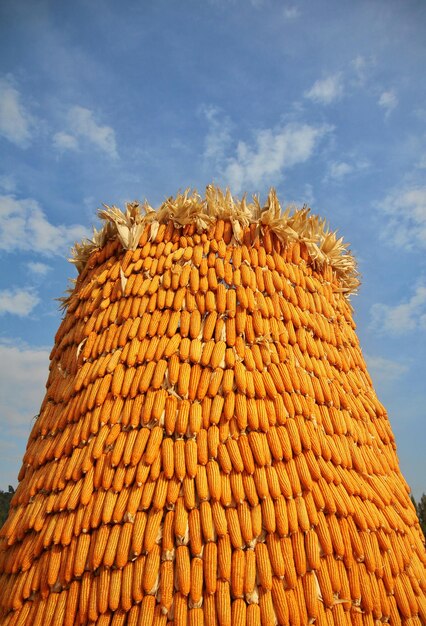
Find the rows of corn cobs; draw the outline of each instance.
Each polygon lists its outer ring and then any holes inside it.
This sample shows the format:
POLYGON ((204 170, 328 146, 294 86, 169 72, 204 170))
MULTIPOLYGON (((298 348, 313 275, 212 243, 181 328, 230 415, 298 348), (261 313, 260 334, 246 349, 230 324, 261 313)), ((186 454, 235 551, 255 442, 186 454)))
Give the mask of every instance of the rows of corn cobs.
POLYGON ((424 548, 407 487, 399 471, 393 436, 385 411, 377 399, 360 350, 349 306, 331 269, 315 270, 303 244, 284 246, 268 230, 257 240, 254 227, 245 229, 243 245, 235 245, 230 222, 219 221, 207 232, 198 235, 193 227, 175 228, 172 223, 161 225, 153 242, 147 225, 136 251, 125 251, 116 239, 92 254, 77 283, 54 343, 46 396, 30 437, 10 515, 0 536, 1 626, 68 626, 91 624, 101 626, 193 626, 350 625, 404 624, 414 626, 426 623, 424 548))

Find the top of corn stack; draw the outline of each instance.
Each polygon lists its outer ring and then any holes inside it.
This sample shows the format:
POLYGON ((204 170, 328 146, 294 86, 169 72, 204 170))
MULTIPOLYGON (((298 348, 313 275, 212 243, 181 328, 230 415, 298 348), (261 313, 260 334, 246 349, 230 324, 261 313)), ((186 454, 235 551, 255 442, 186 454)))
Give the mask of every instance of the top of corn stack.
POLYGON ((225 192, 216 187, 208 185, 203 199, 196 191, 187 190, 167 199, 156 211, 146 201, 142 204, 138 202, 128 203, 124 212, 115 206, 110 207, 106 205, 99 212, 99 216, 104 223, 99 232, 95 229, 91 240, 85 240, 73 248, 71 262, 75 264, 79 273, 83 270, 92 252, 102 247, 107 241, 118 237, 124 249, 135 250, 146 225, 150 225, 150 240, 155 239, 160 224, 166 223, 171 219, 177 228, 195 223, 198 232, 208 229, 218 220, 230 221, 232 226, 234 244, 241 244, 245 228, 255 224, 257 236, 262 236, 266 229, 272 230, 282 242, 289 243, 297 241, 305 244, 310 257, 316 266, 328 265, 335 271, 341 292, 348 294, 356 292, 360 282, 355 259, 350 253, 347 244, 333 232, 329 230, 325 220, 310 214, 310 209, 306 207, 292 211, 287 207, 283 212, 275 191, 272 187, 263 207, 257 196, 253 196, 252 202, 247 202, 246 195, 240 200, 232 196, 228 188, 225 192))

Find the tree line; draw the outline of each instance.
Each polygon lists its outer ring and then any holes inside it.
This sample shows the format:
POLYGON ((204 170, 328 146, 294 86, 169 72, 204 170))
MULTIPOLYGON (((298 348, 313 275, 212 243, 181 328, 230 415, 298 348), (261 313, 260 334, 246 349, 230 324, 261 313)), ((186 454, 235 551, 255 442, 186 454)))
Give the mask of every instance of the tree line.
POLYGON ((10 503, 14 493, 14 488, 9 485, 7 492, 0 489, 0 528, 2 527, 8 515, 10 503))
POLYGON ((411 498, 412 501, 416 510, 420 525, 426 538, 426 494, 422 494, 418 504, 412 495, 411 498))

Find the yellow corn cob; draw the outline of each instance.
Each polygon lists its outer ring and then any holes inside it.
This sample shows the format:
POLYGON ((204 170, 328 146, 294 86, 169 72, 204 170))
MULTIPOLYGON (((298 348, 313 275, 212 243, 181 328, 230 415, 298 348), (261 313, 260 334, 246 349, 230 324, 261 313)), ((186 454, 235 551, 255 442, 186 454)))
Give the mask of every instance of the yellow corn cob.
POLYGON ((255 554, 253 550, 247 550, 245 556, 245 565, 244 588, 244 592, 246 599, 250 598, 253 593, 255 587, 256 581, 256 558, 255 554))
POLYGON ((200 403, 192 403, 190 407, 189 424, 189 431, 192 435, 196 435, 200 432, 202 421, 202 411, 200 403))
POLYGON ((209 488, 207 480, 207 475, 205 466, 201 464, 198 466, 196 478, 196 487, 199 499, 202 501, 207 500, 210 496, 209 488))
POLYGON ((118 523, 111 528, 105 550, 103 556, 103 564, 107 567, 111 567, 115 560, 117 548, 121 532, 121 527, 118 523))
POLYGON ((190 546, 192 555, 196 556, 201 554, 203 545, 202 540, 201 527, 200 514, 198 509, 194 509, 190 511, 188 518, 188 526, 190 546))
POLYGON ((185 441, 182 439, 177 439, 174 444, 174 472, 178 480, 182 481, 186 474, 185 455, 185 441))
POLYGON ((276 622, 276 616, 273 605, 272 599, 272 595, 270 590, 265 590, 261 589, 259 596, 259 605, 260 611, 261 623, 270 624, 276 622))
MULTIPOLYGON (((197 607, 201 606, 202 601, 203 579, 203 559, 197 557, 191 560, 190 583, 190 601, 193 607, 197 607)), ((190 616, 193 612, 192 610, 190 616)))
POLYGON ((120 604, 121 584, 122 570, 118 569, 112 569, 110 577, 110 586, 108 602, 110 610, 116 612, 120 604))
POLYGON ((173 601, 174 585, 174 575, 173 562, 169 560, 166 560, 161 563, 160 574, 160 597, 161 607, 163 612, 167 614, 170 610, 173 601))
POLYGON ((162 464, 165 478, 169 479, 173 476, 174 472, 174 449, 173 440, 168 437, 163 439, 161 444, 162 460, 162 464))
MULTIPOLYGON (((214 292, 210 290, 208 290, 205 295, 205 307, 208 312, 215 311, 216 309, 216 301, 214 292)), ((202 278, 200 281, 200 284, 206 280, 206 279, 202 278)), ((208 286, 208 283, 205 285, 208 286)))
POLYGON ((50 587, 54 586, 57 580, 61 564, 61 550, 59 546, 53 546, 50 551, 50 555, 47 576, 47 582, 50 587))
POLYGON ((217 584, 216 602, 216 606, 219 623, 221 626, 227 624, 231 624, 231 609, 230 592, 229 583, 225 581, 219 580, 217 584))
MULTIPOLYGON (((188 396, 189 384, 191 371, 191 367, 189 363, 181 363, 179 369, 178 382, 177 380, 178 386, 177 391, 179 395, 183 398, 187 398, 188 396)), ((170 367, 169 370, 170 373, 170 367)))
POLYGON ((180 593, 176 592, 174 599, 174 623, 178 626, 187 626, 188 620, 188 611, 187 598, 180 593))
POLYGON ((240 524, 239 526, 238 514, 235 508, 229 507, 231 508, 226 509, 226 516, 228 527, 229 536, 232 544, 235 549, 240 549, 243 547, 244 543, 242 538, 240 524))
POLYGON ((125 432, 121 431, 114 444, 114 445, 111 457, 111 466, 116 467, 119 465, 124 449, 126 443, 127 435, 125 432))
MULTIPOLYGON (((216 367, 213 371, 211 375, 207 392, 209 396, 214 398, 217 394, 219 390, 222 380, 224 371, 222 367, 216 367)), ((226 396, 224 408, 225 418, 230 419, 229 415, 226 414, 226 408, 229 402, 230 396, 233 396, 232 391, 226 396)), ((194 398, 196 394, 194 389, 194 398)), ((200 373, 200 379, 201 377, 201 371, 200 373)))
POLYGON ((289 624, 289 611, 287 603, 287 596, 284 589, 284 585, 282 580, 275 577, 273 578, 271 594, 274 605, 274 609, 276 613, 278 620, 280 624, 289 624))
POLYGON ((213 460, 208 462, 206 467, 207 473, 207 478, 210 495, 213 500, 220 500, 221 492, 220 470, 217 462, 213 460))
POLYGON ((92 542, 95 542, 94 545, 95 546, 93 551, 92 562, 93 569, 97 569, 101 564, 103 560, 104 553, 107 545, 110 532, 110 525, 102 525, 99 529, 95 536, 92 536, 92 542))
POLYGON ((271 564, 269 558, 268 551, 267 547, 265 543, 258 542, 255 547, 256 565, 257 574, 259 578, 259 582, 263 589, 268 590, 272 589, 272 575, 271 564))
POLYGON ((249 474, 254 474, 255 466, 252 452, 249 443, 248 437, 245 435, 241 435, 237 440, 240 453, 244 466, 245 471, 249 474))
POLYGON ((115 562, 118 568, 123 568, 129 560, 129 555, 130 545, 132 537, 133 528, 133 524, 127 521, 122 527, 117 547, 116 558, 115 562))
POLYGON ((224 360, 226 345, 225 341, 218 341, 215 345, 210 358, 210 365, 212 369, 219 367, 224 360))
POLYGON ((257 505, 259 500, 256 489, 255 483, 253 477, 245 472, 243 472, 242 475, 243 486, 247 501, 253 507, 257 505))
POLYGON ((237 599, 232 602, 231 611, 231 624, 246 624, 246 618, 247 620, 246 614, 247 606, 244 600, 240 599, 237 599))
POLYGON ((152 626, 154 618, 154 613, 156 602, 155 597, 151 595, 147 595, 143 598, 140 610, 140 615, 139 626, 152 626))
POLYGON ((227 522, 224 507, 218 502, 214 502, 211 507, 212 513, 212 517, 215 530, 218 536, 223 536, 227 535, 227 522))
POLYGON ((85 534, 81 534, 78 539, 74 565, 74 575, 77 577, 82 575, 85 567, 90 545, 90 536, 85 534))
POLYGON ((226 300, 227 302, 226 294, 226 290, 225 286, 221 283, 217 285, 215 301, 216 299, 216 309, 219 314, 221 314, 225 313, 226 309, 226 300))
POLYGON ((175 560, 176 568, 176 573, 177 587, 182 595, 188 596, 191 589, 191 574, 189 552, 187 546, 179 546, 176 550, 175 560))
POLYGON ((231 591, 234 598, 244 598, 245 565, 245 552, 242 550, 236 550, 232 553, 231 574, 231 591))
POLYGON ((142 586, 145 593, 149 594, 154 592, 155 587, 157 583, 157 579, 159 575, 160 567, 160 547, 156 544, 154 544, 149 552, 148 552, 145 564, 144 571, 143 581, 142 586))
POLYGON ((184 542, 186 536, 188 531, 188 513, 185 507, 183 497, 178 497, 175 508, 174 525, 174 532, 179 542, 184 542))
POLYGON ((271 533, 267 535, 266 540, 267 548, 273 575, 278 577, 282 579, 285 573, 285 564, 282 553, 280 541, 278 537, 275 533, 271 533))
POLYGON ((209 542, 215 540, 215 532, 212 513, 211 506, 208 501, 203 501, 200 505, 200 514, 201 526, 203 533, 205 541, 209 542))
POLYGON ((144 537, 144 541, 143 546, 145 551, 148 553, 152 550, 156 542, 163 514, 163 510, 157 511, 151 510, 148 515, 145 528, 144 537))
POLYGON ((236 440, 230 437, 226 442, 226 446, 230 460, 235 471, 239 473, 244 470, 244 465, 238 444, 236 440))
POLYGON ((202 353, 202 344, 200 340, 196 337, 194 338, 193 338, 190 345, 189 358, 192 363, 199 363, 202 353))
POLYGON ((155 426, 151 431, 145 450, 143 458, 146 464, 152 464, 156 458, 158 454, 162 440, 163 436, 163 429, 159 426, 155 426))

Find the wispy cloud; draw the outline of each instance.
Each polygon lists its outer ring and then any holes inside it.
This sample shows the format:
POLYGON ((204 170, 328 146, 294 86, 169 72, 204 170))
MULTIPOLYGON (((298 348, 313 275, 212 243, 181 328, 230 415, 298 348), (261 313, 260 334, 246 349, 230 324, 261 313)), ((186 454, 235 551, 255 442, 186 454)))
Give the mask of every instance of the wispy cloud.
POLYGON ((216 165, 222 163, 232 142, 231 133, 232 124, 229 117, 223 114, 221 110, 217 107, 211 105, 203 107, 202 112, 206 119, 208 126, 208 131, 205 137, 204 144, 204 159, 210 163, 212 162, 216 165))
POLYGON ((359 54, 351 61, 351 75, 348 77, 350 81, 355 86, 361 87, 365 85, 367 81, 371 76, 372 72, 376 65, 376 60, 374 56, 366 56, 359 54))
POLYGON ((368 369, 374 383, 387 383, 392 382, 402 377, 409 369, 407 365, 394 360, 375 355, 363 354, 367 363, 368 369))
POLYGON ((353 170, 353 166, 346 162, 343 161, 339 162, 331 162, 329 169, 329 177, 335 179, 339 180, 351 173, 353 170))
POLYGON ((325 183, 331 180, 335 182, 340 182, 348 176, 355 173, 365 169, 369 166, 369 162, 365 159, 361 159, 355 160, 347 159, 349 160, 335 161, 331 161, 328 166, 328 170, 324 179, 325 183))
POLYGON ((92 145, 114 159, 118 158, 115 131, 111 126, 101 124, 95 119, 95 115, 93 111, 87 108, 80 106, 74 106, 68 111, 67 122, 67 128, 54 134, 53 139, 53 143, 54 147, 61 151, 72 150, 78 150, 81 141, 85 141, 92 145))
POLYGON ((401 190, 397 189, 389 194, 381 201, 377 203, 377 207, 388 217, 388 223, 383 232, 383 238, 405 248, 410 249, 416 244, 426 247, 426 186, 412 186, 401 190))
POLYGON ((300 17, 301 13, 299 8, 297 6, 293 5, 288 5, 284 7, 283 12, 284 19, 289 20, 294 20, 300 17))
POLYGON ((282 175, 284 171, 300 163, 306 162, 313 154, 321 138, 331 130, 331 126, 316 126, 305 124, 291 123, 276 129, 265 129, 255 132, 254 146, 242 141, 237 144, 236 156, 229 158, 223 172, 223 177, 226 183, 230 185, 234 192, 238 193, 247 186, 251 185, 257 188, 262 185, 282 175))
POLYGON ((317 80, 309 90, 305 92, 305 97, 316 103, 327 105, 341 98, 343 94, 343 78, 341 73, 337 73, 321 79, 317 80))
POLYGON ((29 315, 37 305, 40 300, 38 296, 32 288, 16 288, 10 289, 0 290, 0 315, 7 314, 16 315, 20 317, 25 317, 29 315))
POLYGON ((426 329, 426 285, 422 283, 416 287, 413 295, 406 301, 393 305, 378 303, 373 304, 370 311, 371 317, 371 327, 381 333, 388 333, 394 335, 401 335, 419 329, 426 329))
POLYGON ((21 100, 21 96, 10 78, 0 78, 0 135, 16 145, 23 148, 28 146, 31 138, 31 129, 33 121, 30 115, 23 105, 21 100))
POLYGON ((0 177, 0 189, 6 192, 14 192, 16 188, 16 183, 15 179, 13 175, 3 175, 1 176, 0 177))
POLYGON ((389 90, 381 93, 377 104, 385 110, 385 117, 389 116, 391 112, 395 109, 398 104, 398 99, 396 94, 394 90, 389 90))
POLYGON ((44 276, 50 271, 53 269, 50 265, 40 262, 28 262, 26 265, 30 272, 38 276, 44 276))
POLYGON ((13 345, 9 342, 0 342, 0 396, 5 400, 1 412, 0 425, 2 429, 9 428, 15 430, 17 426, 22 428, 26 426, 30 427, 31 419, 38 411, 45 392, 45 385, 48 373, 49 353, 45 348, 36 348, 21 344, 13 345))
POLYGON ((17 250, 24 250, 48 255, 61 254, 72 244, 77 240, 80 240, 87 235, 87 231, 82 225, 55 225, 51 223, 37 201, 31 198, 19 199, 11 195, 0 195, 0 249, 9 252, 17 250))
POLYGON ((53 139, 53 143, 55 148, 61 151, 72 150, 78 150, 79 144, 78 146, 78 141, 76 137, 66 132, 61 131, 54 134, 53 139))
POLYGON ((416 167, 419 169, 426 169, 426 153, 422 155, 419 160, 416 164, 416 167))

